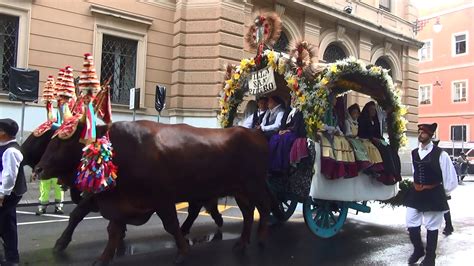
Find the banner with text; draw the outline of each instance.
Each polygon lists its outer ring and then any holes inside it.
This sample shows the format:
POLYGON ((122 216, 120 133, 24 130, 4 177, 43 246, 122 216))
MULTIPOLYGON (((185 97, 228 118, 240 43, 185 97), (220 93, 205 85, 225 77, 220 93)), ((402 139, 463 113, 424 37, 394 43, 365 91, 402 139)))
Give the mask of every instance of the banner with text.
POLYGON ((251 95, 264 94, 268 93, 277 89, 274 76, 274 71, 272 67, 268 67, 254 72, 251 75, 249 82, 249 92, 251 95))

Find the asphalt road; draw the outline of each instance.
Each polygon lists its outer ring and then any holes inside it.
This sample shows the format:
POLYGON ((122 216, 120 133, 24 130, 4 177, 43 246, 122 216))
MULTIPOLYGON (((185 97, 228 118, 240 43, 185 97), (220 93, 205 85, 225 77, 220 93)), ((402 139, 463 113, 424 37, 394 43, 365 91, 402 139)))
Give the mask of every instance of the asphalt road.
MULTIPOLYGON (((193 244, 188 259, 181 265, 217 265, 221 266, 246 265, 270 266, 281 265, 404 265, 411 251, 411 246, 404 226, 405 208, 383 208, 375 202, 369 204, 373 211, 367 214, 351 211, 343 228, 334 238, 322 239, 312 235, 306 227, 300 208, 292 217, 289 222, 272 227, 266 245, 263 249, 258 246, 253 232, 253 241, 244 254, 232 252, 232 247, 240 233, 242 223, 240 212, 231 199, 225 205, 223 201, 220 207, 223 214, 225 223, 221 235, 216 234, 216 228, 209 216, 202 214, 197 220, 188 237, 193 244)), ((55 241, 67 224, 68 214, 74 206, 66 205, 66 215, 55 215, 49 214, 39 217, 34 215, 35 207, 23 207, 18 209, 18 217, 20 240, 21 265, 90 265, 101 253, 107 241, 106 221, 96 213, 92 213, 78 227, 68 248, 60 255, 51 252, 55 241)), ((470 203, 474 196, 474 182, 468 181, 453 193, 453 198, 450 202, 455 230, 449 238, 440 233, 437 265, 473 265, 471 259, 474 249, 474 212, 470 203)), ((173 265, 176 250, 173 238, 164 231, 159 219, 154 215, 149 222, 141 227, 129 226, 126 238, 126 250, 123 256, 114 259, 113 265, 173 265)), ((181 204, 179 217, 181 222, 186 218, 186 205, 181 204)))

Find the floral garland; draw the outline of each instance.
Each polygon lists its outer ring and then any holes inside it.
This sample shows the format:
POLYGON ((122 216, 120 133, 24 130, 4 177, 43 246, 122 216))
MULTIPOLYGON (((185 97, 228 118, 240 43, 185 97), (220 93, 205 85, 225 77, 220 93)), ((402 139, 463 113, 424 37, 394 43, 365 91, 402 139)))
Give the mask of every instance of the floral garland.
MULTIPOLYGON (((292 105, 302 111, 309 137, 315 138, 317 131, 322 129, 323 125, 322 119, 329 105, 328 98, 329 94, 342 95, 352 90, 360 92, 364 85, 358 83, 365 82, 370 83, 372 89, 379 89, 381 97, 376 99, 379 105, 385 110, 389 110, 387 118, 390 143, 395 150, 407 144, 407 138, 405 134, 407 121, 404 116, 407 112, 406 107, 401 103, 400 90, 394 88, 393 82, 387 70, 378 66, 366 65, 362 61, 352 57, 330 64, 319 74, 309 71, 303 71, 295 64, 298 60, 271 50, 266 50, 258 61, 251 59, 243 59, 239 65, 228 68, 226 81, 221 95, 219 120, 222 127, 228 127, 232 125, 238 107, 242 101, 244 95, 248 88, 247 83, 250 73, 271 65, 279 75, 283 75, 290 90, 292 98, 292 105), (353 81, 348 77, 352 75, 361 78, 357 81, 353 81)), ((307 65, 306 69, 312 67, 307 65)))
POLYGON ((400 90, 394 88, 393 82, 387 70, 383 69, 378 66, 366 66, 362 61, 352 57, 348 58, 328 65, 316 79, 315 84, 306 87, 303 91, 306 101, 298 108, 303 111, 307 129, 310 136, 322 128, 322 115, 328 106, 327 96, 331 93, 338 95, 346 93, 352 90, 359 91, 362 87, 362 85, 344 78, 351 75, 357 75, 363 80, 369 80, 374 83, 376 88, 383 90, 382 94, 386 96, 381 99, 377 99, 378 104, 385 110, 391 110, 387 116, 389 137, 392 147, 397 150, 402 146, 407 145, 407 138, 405 134, 407 121, 404 116, 407 112, 406 107, 401 103, 400 90))
POLYGON ((232 126, 238 107, 243 100, 244 95, 248 89, 247 82, 251 72, 256 71, 265 67, 270 66, 278 73, 281 75, 285 75, 289 69, 287 63, 288 57, 286 57, 281 53, 270 50, 266 50, 259 57, 260 61, 253 58, 249 59, 242 59, 239 65, 231 65, 226 67, 226 75, 223 89, 220 94, 219 104, 220 110, 218 117, 221 127, 225 128, 232 126))

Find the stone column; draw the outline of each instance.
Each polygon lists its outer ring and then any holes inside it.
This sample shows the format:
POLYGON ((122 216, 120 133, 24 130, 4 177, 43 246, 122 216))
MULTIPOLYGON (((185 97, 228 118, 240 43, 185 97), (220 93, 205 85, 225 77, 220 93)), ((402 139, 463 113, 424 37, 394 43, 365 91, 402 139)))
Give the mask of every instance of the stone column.
POLYGON ((305 14, 304 26, 303 30, 304 38, 307 42, 315 46, 315 62, 319 62, 319 58, 317 58, 319 53, 319 48, 320 38, 321 28, 319 19, 314 16, 310 16, 309 14, 305 14))
POLYGON ((198 0, 181 0, 176 5, 176 9, 174 30, 172 74, 169 107, 170 123, 188 123, 201 126, 214 127, 218 126, 216 116, 218 108, 218 94, 223 82, 224 70, 223 65, 229 61, 237 61, 242 57, 243 41, 244 2, 224 0, 206 3, 198 0))
POLYGON ((404 104, 408 106, 408 112, 405 118, 410 122, 407 126, 408 132, 413 133, 417 131, 418 113, 418 52, 415 47, 404 46, 402 56, 402 66, 403 64, 402 75, 403 79, 402 86, 403 96, 402 100, 404 104))

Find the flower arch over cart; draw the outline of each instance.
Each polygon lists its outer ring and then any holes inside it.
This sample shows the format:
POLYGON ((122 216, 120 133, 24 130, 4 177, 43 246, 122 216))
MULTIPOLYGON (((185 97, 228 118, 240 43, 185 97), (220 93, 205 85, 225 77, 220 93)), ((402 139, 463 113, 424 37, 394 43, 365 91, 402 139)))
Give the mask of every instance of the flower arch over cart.
MULTIPOLYGON (((283 198, 279 192, 277 197, 281 204, 284 215, 284 220, 288 219, 294 211, 298 202, 303 202, 303 210, 306 224, 313 233, 321 237, 332 237, 340 230, 346 218, 349 208, 364 212, 370 212, 370 208, 365 204, 369 200, 386 200, 396 196, 398 189, 398 184, 392 185, 385 185, 360 172, 356 178, 329 180, 321 175, 320 146, 318 142, 317 132, 323 128, 322 119, 329 105, 328 98, 330 94, 341 95, 354 91, 368 95, 376 101, 387 113, 388 134, 391 148, 396 151, 407 143, 405 134, 407 121, 404 117, 407 111, 401 102, 400 91, 394 87, 393 82, 386 69, 373 65, 367 65, 361 61, 351 57, 325 65, 317 65, 313 63, 315 59, 312 45, 304 41, 293 44, 289 54, 274 51, 264 42, 257 43, 257 54, 255 58, 242 59, 239 65, 229 65, 226 69, 226 76, 219 102, 220 107, 219 120, 222 127, 231 127, 239 106, 242 102, 245 95, 252 93, 258 94, 267 93, 267 90, 255 91, 254 87, 255 77, 262 72, 272 72, 275 82, 279 88, 286 86, 291 97, 292 106, 302 111, 309 140, 315 147, 314 165, 310 179, 310 187, 304 198, 287 195, 283 198)), ((262 21, 256 18, 255 25, 262 21)))

